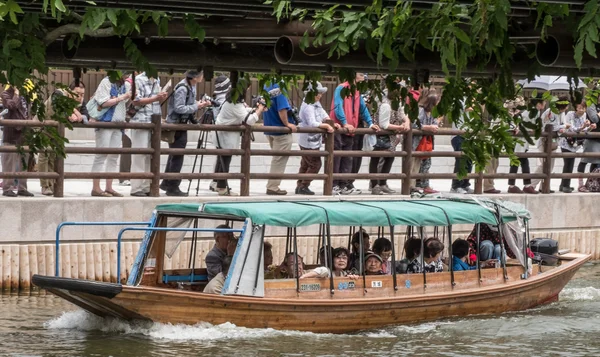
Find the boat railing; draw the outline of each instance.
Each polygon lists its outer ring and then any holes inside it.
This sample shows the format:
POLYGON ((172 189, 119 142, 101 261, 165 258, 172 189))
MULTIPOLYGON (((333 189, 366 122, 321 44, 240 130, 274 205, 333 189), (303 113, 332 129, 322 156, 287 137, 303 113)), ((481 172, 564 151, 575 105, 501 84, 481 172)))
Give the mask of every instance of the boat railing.
MULTIPOLYGON (((60 238, 61 232, 63 227, 68 226, 149 226, 153 224, 153 220, 141 222, 124 222, 120 221, 114 222, 63 222, 58 225, 56 229, 55 248, 55 276, 60 278, 60 238)), ((120 249, 120 235, 117 247, 118 252, 120 249)), ((148 228, 140 228, 140 230, 148 231, 148 228)))
POLYGON ((186 228, 164 227, 149 227, 145 228, 139 227, 125 227, 120 230, 118 234, 117 241, 117 282, 120 283, 121 263, 121 243, 123 234, 128 231, 163 232, 199 232, 222 233, 242 233, 245 231, 242 229, 210 228, 186 228))

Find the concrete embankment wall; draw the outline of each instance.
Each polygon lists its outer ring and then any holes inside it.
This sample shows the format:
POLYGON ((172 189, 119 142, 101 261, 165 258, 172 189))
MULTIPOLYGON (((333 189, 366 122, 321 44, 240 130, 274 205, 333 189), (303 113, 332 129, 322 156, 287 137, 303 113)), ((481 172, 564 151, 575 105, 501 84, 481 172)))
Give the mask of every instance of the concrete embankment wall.
MULTIPOLYGON (((54 275, 56 258, 54 245, 56 226, 63 221, 137 221, 148 220, 156 204, 179 202, 200 202, 199 198, 186 198, 175 200, 167 197, 143 199, 127 198, 119 199, 86 198, 59 199, 37 198, 10 201, 3 200, 0 206, 0 219, 2 226, 0 236, 0 283, 3 290, 27 289, 31 287, 30 278, 32 274, 54 275)), ((596 214, 598 196, 590 194, 557 195, 511 195, 509 199, 525 204, 532 212, 533 216, 531 223, 532 237, 550 237, 559 241, 561 249, 567 248, 578 252, 592 254, 593 259, 600 259, 600 224, 596 214)), ((120 227, 77 226, 62 228, 59 271, 61 276, 106 281, 116 281, 117 271, 117 257, 116 240, 120 227)), ((308 264, 316 261, 318 227, 304 227, 298 229, 299 241, 298 250, 308 264)), ((139 247, 140 232, 127 232, 121 248, 121 278, 125 279, 139 247)), ((167 268, 187 267, 189 262, 190 243, 187 239, 167 262, 167 268)), ((286 233, 281 229, 270 229, 267 239, 273 243, 275 262, 282 260, 285 250, 285 239, 277 239, 286 233)), ((199 242, 196 253, 197 266, 204 267, 204 256, 212 248, 213 242, 209 235, 199 242)), ((333 246, 346 246, 348 239, 348 227, 333 228, 333 246)), ((464 237, 472 227, 456 226, 454 237, 464 237)), ((401 231, 396 237, 398 253, 404 237, 401 231)), ((376 235, 377 227, 368 231, 376 235)), ((241 200, 244 198, 228 198, 232 200, 241 200)), ((364 200, 373 197, 364 195, 364 200)))

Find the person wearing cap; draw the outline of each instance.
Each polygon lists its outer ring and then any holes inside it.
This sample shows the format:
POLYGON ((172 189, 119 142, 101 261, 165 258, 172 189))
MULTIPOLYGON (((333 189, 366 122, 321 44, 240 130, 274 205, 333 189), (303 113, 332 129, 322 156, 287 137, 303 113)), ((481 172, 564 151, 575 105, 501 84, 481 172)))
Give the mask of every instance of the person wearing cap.
MULTIPOLYGON (((168 102, 168 108, 167 123, 183 124, 187 124, 188 122, 195 123, 195 116, 198 110, 207 107, 211 105, 210 101, 197 101, 196 88, 197 84, 203 81, 203 71, 190 70, 186 72, 185 78, 176 85, 173 92, 168 102)), ((187 196, 188 194, 180 190, 181 179, 165 179, 161 182, 160 189, 166 192, 167 196, 187 196)), ((169 155, 165 168, 165 173, 180 173, 184 159, 184 155, 169 155)), ((187 130, 179 130, 174 133, 173 141, 168 143, 170 148, 184 149, 187 145, 187 130)))
MULTIPOLYGON (((334 150, 350 151, 353 150, 355 128, 359 126, 359 121, 362 120, 366 122, 369 128, 375 131, 379 130, 378 126, 374 124, 365 102, 359 91, 354 87, 354 92, 346 96, 341 96, 344 89, 351 90, 352 86, 365 80, 365 73, 356 73, 353 83, 345 82, 339 85, 336 89, 334 93, 330 115, 331 119, 345 129, 347 133, 335 135, 334 150)), ((339 194, 348 195, 361 193, 360 189, 356 189, 350 180, 334 180, 333 194, 339 194)), ((353 161, 351 157, 345 157, 336 156, 334 159, 334 173, 351 173, 353 161)))
POLYGON ((385 275, 385 272, 383 270, 383 259, 378 255, 373 252, 368 252, 365 257, 365 275, 385 275))
MULTIPOLYGON (((297 132, 296 125, 288 120, 288 112, 291 108, 288 99, 282 92, 278 84, 273 84, 269 86, 265 85, 264 89, 269 93, 271 103, 270 106, 263 116, 264 122, 264 126, 285 127, 291 130, 290 132, 282 133, 265 133, 268 139, 271 150, 283 150, 288 151, 292 149, 293 139, 291 133, 297 132)), ((270 171, 271 174, 283 174, 288 163, 289 156, 272 156, 271 160, 270 171)), ((287 191, 280 189, 281 179, 269 179, 267 183, 266 192, 267 195, 286 195, 287 191)))
MULTIPOLYGON (((126 81, 129 75, 123 74, 113 83, 108 76, 101 81, 93 97, 100 107, 105 108, 109 108, 105 113, 93 119, 104 122, 125 122, 127 113, 127 104, 131 97, 131 85, 126 81)), ((123 133, 121 129, 96 129, 96 148, 122 148, 122 137, 123 133)), ((92 167, 92 172, 117 172, 119 154, 95 154, 94 161, 92 167)), ((100 179, 93 179, 93 187, 91 193, 92 196, 101 197, 122 197, 123 195, 115 191, 112 186, 113 179, 106 179, 105 191, 100 188, 100 179)))
MULTIPOLYGON (((222 106, 225 101, 226 101, 227 95, 231 89, 231 81, 227 76, 223 75, 219 75, 215 80, 213 95, 213 98, 216 103, 218 103, 218 106, 214 106, 205 112, 205 116, 209 114, 212 115, 213 123, 218 116, 222 106)), ((209 190, 215 192, 217 191, 217 180, 215 179, 209 184, 209 190)), ((221 169, 220 164, 220 160, 216 160, 215 163, 214 172, 220 172, 221 169)))
MULTIPOLYGON (((323 122, 329 119, 329 116, 322 106, 320 100, 327 89, 318 81, 315 91, 314 103, 307 103, 307 97, 306 95, 299 111, 299 122, 298 127, 307 128, 319 128, 327 130, 328 133, 333 133, 335 128, 325 123, 323 122)), ((310 151, 319 151, 322 143, 322 133, 300 133, 298 136, 298 143, 301 150, 310 151)), ((302 156, 299 170, 299 174, 317 174, 321 168, 322 164, 321 158, 317 156, 302 156)), ((312 180, 298 180, 295 193, 303 195, 314 195, 314 192, 309 189, 310 184, 312 180)), ((307 89, 305 95, 314 90, 311 83, 307 89)), ((335 123, 336 128, 340 128, 339 124, 335 123)))
MULTIPOLYGON (((242 92, 238 94, 237 100, 233 102, 233 94, 231 90, 228 94, 226 100, 223 104, 215 122, 216 125, 233 125, 238 126, 243 124, 252 125, 258 121, 260 116, 264 111, 265 107, 259 103, 257 108, 249 108, 244 103, 245 93, 250 83, 242 78, 242 80, 244 88, 242 92)), ((215 131, 213 141, 217 148, 224 149, 239 149, 240 145, 240 136, 239 132, 233 131, 229 132, 221 131, 215 131)), ((216 161, 215 173, 228 173, 230 168, 232 157, 231 155, 219 155, 216 161)), ((232 192, 229 188, 228 182, 225 178, 221 180, 217 180, 216 191, 220 196, 237 196, 237 193, 232 192)))
MULTIPOLYGON (((161 116, 161 104, 169 95, 165 92, 161 92, 161 86, 159 78, 148 77, 145 72, 135 74, 135 83, 136 87, 135 96, 133 103, 137 111, 131 119, 132 123, 152 123, 152 116, 161 116)), ((131 129, 131 148, 150 148, 151 144, 150 140, 151 136, 151 130, 131 129)), ((132 155, 131 160, 131 173, 141 173, 150 172, 150 163, 151 159, 150 155, 132 155)), ((140 197, 147 197, 150 193, 150 179, 133 179, 131 182, 131 196, 140 197)))
MULTIPOLYGON (((553 113, 549 107, 537 121, 541 121, 542 130, 545 130, 546 126, 551 125, 553 133, 562 133, 566 130, 567 126, 565 123, 566 119, 566 112, 570 104, 568 96, 561 96, 556 103, 556 107, 560 113, 557 114, 553 113)), ((536 170, 533 172, 536 174, 542 174, 545 160, 545 158, 538 158, 536 170)), ((545 145, 548 138, 542 137, 538 140, 537 145, 538 151, 543 152, 545 151, 545 145)), ((527 186, 528 190, 535 189, 542 179, 533 179, 530 185, 527 186)), ((551 138, 552 151, 556 151, 558 147, 558 143, 556 138, 551 138)), ((550 158, 550 171, 553 171, 555 162, 555 158, 550 158)), ((549 193, 555 193, 551 189, 549 193)))

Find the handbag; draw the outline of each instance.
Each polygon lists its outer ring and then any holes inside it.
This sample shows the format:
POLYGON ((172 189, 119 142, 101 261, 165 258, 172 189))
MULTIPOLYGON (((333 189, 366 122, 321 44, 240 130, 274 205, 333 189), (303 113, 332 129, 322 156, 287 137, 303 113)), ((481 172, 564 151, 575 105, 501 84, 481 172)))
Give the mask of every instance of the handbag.
POLYGON ((366 134, 363 138, 363 142, 362 151, 372 151, 374 148, 377 142, 376 135, 370 134, 366 134))
POLYGON ((376 144, 374 145, 374 149, 379 150, 388 150, 392 147, 391 142, 389 135, 376 135, 376 144))
POLYGON ((428 135, 424 135, 421 139, 415 151, 424 151, 429 152, 433 151, 433 137, 428 135))
POLYGON ((105 108, 102 108, 94 97, 92 97, 88 102, 86 105, 86 108, 88 112, 88 117, 94 119, 98 120, 97 119, 102 117, 110 109, 109 107, 105 108))

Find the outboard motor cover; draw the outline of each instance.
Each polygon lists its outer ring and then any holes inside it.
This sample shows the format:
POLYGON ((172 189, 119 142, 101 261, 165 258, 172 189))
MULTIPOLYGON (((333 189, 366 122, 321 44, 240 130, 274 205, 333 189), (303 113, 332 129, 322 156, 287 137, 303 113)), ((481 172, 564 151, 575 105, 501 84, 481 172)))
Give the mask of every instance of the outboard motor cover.
POLYGON ((542 265, 556 265, 558 261, 558 249, 559 251, 558 241, 548 238, 534 238, 530 243, 530 249, 534 255, 533 262, 541 262, 542 265))

